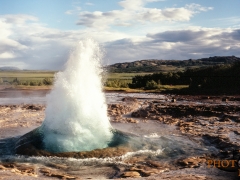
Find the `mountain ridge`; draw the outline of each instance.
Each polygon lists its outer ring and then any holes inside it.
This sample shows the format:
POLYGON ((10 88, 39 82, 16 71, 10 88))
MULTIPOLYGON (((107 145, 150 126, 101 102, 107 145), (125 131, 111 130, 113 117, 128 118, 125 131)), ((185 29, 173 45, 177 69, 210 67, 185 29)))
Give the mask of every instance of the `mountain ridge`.
POLYGON ((108 72, 117 73, 121 73, 142 72, 153 72, 164 71, 164 69, 168 69, 168 71, 172 71, 183 70, 187 68, 192 68, 196 67, 217 65, 224 64, 232 64, 236 62, 240 61, 240 57, 230 56, 215 56, 213 57, 197 59, 179 60, 163 60, 153 59, 139 60, 131 62, 117 63, 110 65, 106 66, 105 68, 108 72))
POLYGON ((4 67, 0 67, 0 71, 18 71, 23 70, 17 67, 11 66, 2 66, 4 67))

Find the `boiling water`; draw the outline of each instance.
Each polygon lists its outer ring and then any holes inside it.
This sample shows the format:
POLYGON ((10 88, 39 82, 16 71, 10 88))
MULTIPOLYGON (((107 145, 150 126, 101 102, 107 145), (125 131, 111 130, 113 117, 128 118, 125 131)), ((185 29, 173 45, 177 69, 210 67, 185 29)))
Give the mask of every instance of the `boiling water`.
POLYGON ((53 89, 47 97, 46 117, 40 129, 44 137, 43 136, 44 149, 53 152, 82 151, 90 150, 107 147, 113 136, 111 129, 112 129, 107 115, 107 108, 104 95, 102 89, 101 72, 102 74, 101 63, 102 53, 98 44, 94 41, 90 39, 87 39, 78 43, 76 49, 72 52, 66 65, 66 69, 62 72, 58 72, 55 77, 55 81, 53 89))

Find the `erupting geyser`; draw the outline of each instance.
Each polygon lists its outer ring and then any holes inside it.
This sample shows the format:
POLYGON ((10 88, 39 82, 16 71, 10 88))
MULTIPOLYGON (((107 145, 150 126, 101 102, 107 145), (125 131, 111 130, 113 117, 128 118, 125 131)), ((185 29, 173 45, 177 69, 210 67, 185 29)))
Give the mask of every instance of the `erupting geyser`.
POLYGON ((92 150, 98 148, 103 148, 107 147, 113 136, 111 126, 107 114, 107 108, 104 94, 102 91, 101 75, 102 71, 100 63, 102 56, 101 50, 98 44, 91 39, 87 39, 79 42, 75 50, 71 54, 69 59, 66 65, 66 69, 62 72, 58 72, 55 76, 55 81, 54 86, 51 92, 47 97, 46 117, 42 125, 38 130, 41 134, 42 138, 42 145, 45 150, 52 152, 84 151, 92 150))
POLYGON ((66 69, 62 72, 58 72, 55 76, 55 80, 53 89, 47 96, 47 105, 45 113, 46 117, 42 125, 38 128, 20 138, 16 144, 17 150, 18 149, 27 144, 31 144, 38 148, 51 152, 87 151, 95 149, 107 147, 111 142, 114 135, 107 114, 107 107, 104 94, 102 91, 101 63, 102 53, 98 43, 89 38, 83 41, 80 41, 78 45, 71 55, 66 65, 66 69))

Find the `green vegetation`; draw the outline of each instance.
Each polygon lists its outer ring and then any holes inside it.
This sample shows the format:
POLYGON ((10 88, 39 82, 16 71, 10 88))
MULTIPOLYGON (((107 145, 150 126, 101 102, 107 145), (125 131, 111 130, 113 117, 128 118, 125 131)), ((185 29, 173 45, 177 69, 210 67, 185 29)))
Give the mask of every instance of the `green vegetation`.
POLYGON ((139 75, 143 75, 152 74, 150 73, 110 73, 112 72, 108 73, 105 75, 105 79, 112 80, 118 79, 119 81, 119 79, 122 80, 132 80, 133 77, 139 75))
POLYGON ((106 83, 104 85, 109 88, 119 88, 142 89, 146 91, 168 91, 170 90, 174 91, 182 89, 182 90, 186 90, 186 89, 197 92, 204 90, 208 90, 216 88, 225 89, 226 92, 231 87, 232 89, 236 89, 238 83, 235 83, 234 78, 236 81, 236 74, 231 74, 232 69, 240 60, 240 58, 233 56, 215 56, 209 58, 182 60, 143 60, 131 62, 122 63, 118 63, 105 67, 110 73, 106 79, 106 83), (222 85, 223 81, 220 80, 224 78, 225 85, 222 85), (227 78, 227 76, 232 76, 232 79, 227 78), (225 71, 221 69, 230 69, 225 71), (220 78, 214 78, 218 76, 220 78), (232 85, 226 85, 230 83, 232 85), (224 75, 226 73, 229 75, 224 75))
POLYGON ((117 91, 132 92, 136 92, 134 93, 140 92, 144 92, 144 90, 140 89, 135 89, 125 88, 121 88, 107 87, 106 86, 102 88, 104 89, 102 90, 107 91, 117 91))
POLYGON ((201 68, 195 69, 189 69, 184 72, 179 72, 159 73, 155 73, 147 75, 142 76, 138 75, 132 78, 132 83, 128 85, 131 88, 158 89, 160 89, 161 85, 189 85, 189 90, 197 92, 205 91, 204 92, 210 91, 221 92, 236 92, 240 91, 240 61, 232 65, 219 65, 201 68))
POLYGON ((106 76, 104 77, 105 81, 104 85, 105 87, 120 88, 129 88, 129 84, 133 83, 132 82, 132 78, 135 76, 140 75, 145 75, 150 73, 109 73, 104 75, 106 76))
MULTIPOLYGON (((159 92, 161 91, 179 93, 184 92, 189 93, 193 92, 197 93, 212 92, 216 93, 233 92, 240 92, 240 60, 232 64, 224 64, 209 66, 201 66, 200 68, 196 68, 196 66, 192 66, 195 68, 188 68, 184 71, 172 71, 166 68, 164 72, 160 71, 156 73, 151 72, 147 73, 146 72, 140 73, 106 73, 103 78, 104 86, 104 90, 115 90, 137 92, 147 91, 150 92, 159 92)), ((41 88, 45 87, 50 88, 53 83, 53 77, 55 72, 51 71, 0 71, 0 84, 7 85, 12 85, 18 88, 41 88)))
POLYGON ((131 83, 131 80, 122 80, 116 79, 114 80, 107 80, 104 84, 104 86, 108 87, 123 88, 128 88, 130 83, 131 83))
POLYGON ((149 80, 151 81, 147 81, 146 84, 145 89, 150 89, 148 90, 153 89, 158 89, 159 87, 159 85, 153 80, 149 80))
POLYGON ((8 85, 23 86, 39 86, 48 85, 52 85, 53 81, 54 71, 0 71, 0 84, 8 85))
POLYGON ((189 88, 194 89, 199 89, 197 88, 204 89, 217 89, 222 90, 220 89, 229 90, 240 90, 240 62, 239 62, 232 65, 221 65, 209 67, 209 68, 194 70, 190 72, 189 77, 191 74, 190 85, 189 83, 189 88))
POLYGON ((44 78, 42 82, 43 82, 44 85, 52 85, 53 83, 53 79, 49 78, 44 78))

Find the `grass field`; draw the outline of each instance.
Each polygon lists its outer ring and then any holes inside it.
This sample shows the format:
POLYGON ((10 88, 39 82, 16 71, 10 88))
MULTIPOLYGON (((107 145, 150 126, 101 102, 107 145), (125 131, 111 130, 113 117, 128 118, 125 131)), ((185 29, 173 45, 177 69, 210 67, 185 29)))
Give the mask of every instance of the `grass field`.
MULTIPOLYGON (((10 81, 16 78, 23 81, 32 80, 38 80, 46 78, 53 78, 55 73, 57 73, 54 71, 0 71, 0 78, 6 79, 10 81)), ((131 80, 133 76, 140 75, 152 74, 150 73, 107 73, 106 75, 105 73, 105 78, 111 80, 118 79, 131 80)))
POLYGON ((108 73, 104 75, 105 83, 104 85, 108 88, 128 88, 128 84, 132 83, 132 78, 137 75, 142 75, 151 74, 153 73, 108 73))
POLYGON ((132 80, 132 76, 133 77, 137 75, 142 75, 151 74, 153 73, 107 73, 105 76, 105 78, 109 80, 114 80, 116 79, 121 80, 119 79, 124 80, 132 80))
POLYGON ((4 82, 11 82, 16 78, 20 81, 41 81, 45 78, 53 78, 55 71, 0 71, 0 79, 1 77, 4 82))
MULTIPOLYGON (((41 81, 45 78, 53 78, 55 73, 57 72, 53 71, 0 71, 0 77, 4 82, 8 82, 10 83, 15 79, 17 78, 20 81, 41 81)), ((124 80, 128 82, 129 84, 131 81, 133 76, 140 75, 152 74, 150 73, 108 73, 104 75, 104 78, 108 80, 120 80, 120 81, 124 80)))

